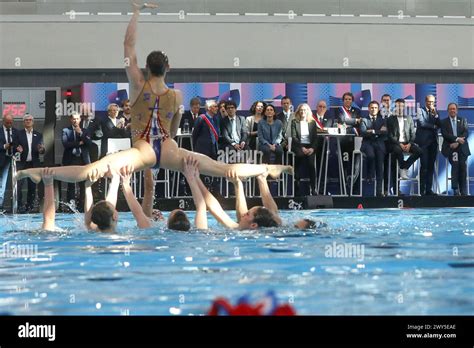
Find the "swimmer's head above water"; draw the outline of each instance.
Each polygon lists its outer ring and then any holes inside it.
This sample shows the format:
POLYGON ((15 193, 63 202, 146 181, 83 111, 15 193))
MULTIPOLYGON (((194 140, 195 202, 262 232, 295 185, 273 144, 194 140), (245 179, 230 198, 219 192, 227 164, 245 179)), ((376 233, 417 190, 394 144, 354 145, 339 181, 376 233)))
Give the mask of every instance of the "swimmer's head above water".
POLYGON ((324 227, 325 224, 309 219, 303 219, 297 221, 294 226, 296 228, 305 230, 306 229, 317 229, 319 225, 319 227, 324 227))
POLYGON ((189 231, 191 228, 191 224, 188 218, 186 213, 183 210, 179 209, 174 209, 169 215, 167 225, 169 229, 180 231, 189 231))
POLYGON ((100 232, 114 232, 117 224, 118 218, 118 213, 112 204, 104 200, 98 202, 92 207, 91 216, 91 220, 97 227, 100 232))
POLYGON ((274 215, 271 211, 264 207, 260 206, 256 206, 248 210, 247 213, 243 214, 239 223, 239 229, 255 229, 265 227, 278 227, 279 225, 274 215))

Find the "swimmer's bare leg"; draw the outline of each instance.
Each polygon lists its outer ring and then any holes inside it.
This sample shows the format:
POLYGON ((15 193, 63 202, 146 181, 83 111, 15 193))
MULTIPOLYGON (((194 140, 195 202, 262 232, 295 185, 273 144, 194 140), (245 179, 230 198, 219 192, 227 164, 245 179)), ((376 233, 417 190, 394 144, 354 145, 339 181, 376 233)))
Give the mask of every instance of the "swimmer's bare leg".
POLYGON ((207 156, 186 150, 178 147, 175 141, 171 139, 167 139, 162 144, 162 150, 160 166, 167 169, 179 171, 183 172, 183 160, 191 156, 195 158, 198 162, 199 170, 202 175, 205 175, 219 177, 226 177, 228 171, 235 171, 238 177, 243 178, 252 177, 267 173, 271 178, 277 178, 283 173, 287 173, 292 174, 294 169, 290 166, 259 164, 229 164, 222 162, 216 161, 207 156))
MULTIPOLYGON (((149 144, 143 141, 136 142, 136 147, 106 156, 100 160, 90 164, 82 166, 68 166, 51 168, 55 180, 71 183, 79 182, 87 180, 89 176, 95 173, 100 177, 104 177, 108 173, 110 169, 117 170, 128 165, 132 165, 135 171, 139 171, 152 166, 156 163, 156 157, 152 148, 149 144)), ((41 172, 42 168, 32 168, 17 172, 17 180, 28 177, 35 183, 41 182, 41 172)))

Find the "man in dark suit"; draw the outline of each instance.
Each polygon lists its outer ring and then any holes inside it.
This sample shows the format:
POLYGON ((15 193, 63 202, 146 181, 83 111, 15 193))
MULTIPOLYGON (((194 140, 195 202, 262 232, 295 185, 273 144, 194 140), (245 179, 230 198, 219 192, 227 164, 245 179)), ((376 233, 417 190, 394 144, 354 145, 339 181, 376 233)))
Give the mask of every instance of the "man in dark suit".
MULTIPOLYGON (((192 136, 193 147, 194 151, 205 155, 216 160, 217 158, 219 135, 218 106, 217 101, 209 100, 206 104, 206 113, 199 116, 195 121, 192 136)), ((203 176, 204 182, 211 191, 216 191, 218 181, 211 178, 213 177, 203 176)))
MULTIPOLYGON (((195 97, 190 100, 190 110, 184 112, 181 119, 180 124, 181 133, 186 133, 186 130, 189 134, 193 130, 194 124, 196 120, 202 112, 201 111, 200 102, 200 98, 195 97)), ((191 150, 191 139, 185 137, 182 143, 182 147, 186 149, 191 150)))
POLYGON ((106 156, 108 149, 108 139, 115 138, 130 138, 125 127, 125 118, 118 118, 119 108, 117 104, 109 104, 107 111, 109 116, 103 119, 99 123, 99 128, 102 135, 101 140, 101 153, 100 158, 106 156))
POLYGON ((440 118, 435 107, 435 98, 432 94, 425 97, 425 107, 418 110, 417 118, 416 143, 420 146, 423 152, 421 159, 421 174, 420 189, 422 195, 435 195, 432 189, 434 170, 434 166, 438 153, 439 148, 438 141, 438 131, 440 127, 440 118))
POLYGON ((404 179, 408 179, 408 170, 414 163, 422 155, 422 151, 415 142, 415 133, 413 119, 409 116, 405 114, 405 99, 397 99, 395 102, 394 114, 387 119, 387 128, 389 140, 389 150, 392 154, 392 186, 397 183, 397 178, 395 176, 395 161, 398 160, 400 171, 400 177, 404 179), (410 155, 406 162, 404 159, 404 153, 409 153, 410 155))
MULTIPOLYGON (((347 92, 342 95, 343 106, 335 109, 335 115, 334 119, 342 133, 360 135, 360 130, 361 116, 360 111, 352 106, 354 99, 353 93, 347 92)), ((350 177, 347 175, 350 171, 351 166, 354 165, 354 174, 357 178, 359 174, 359 162, 352 164, 352 153, 354 150, 354 137, 343 137, 340 141, 343 158, 345 158, 344 154, 348 154, 348 161, 344 161, 344 169, 347 177, 347 183, 351 183, 350 177)))
MULTIPOLYGON (((22 170, 30 168, 36 168, 41 166, 39 155, 44 154, 45 150, 43 142, 43 137, 41 133, 33 129, 34 123, 34 117, 30 114, 26 114, 23 118, 24 128, 18 132, 18 138, 19 144, 17 148, 20 153, 20 160, 17 164, 17 169, 22 170)), ((20 212, 30 212, 33 207, 36 193, 36 185, 31 179, 26 179, 28 189, 26 202, 23 202, 22 183, 26 180, 22 180, 18 182, 17 190, 18 194, 18 207, 20 212), (23 203, 26 205, 23 207, 23 203)))
POLYGON ((361 150, 366 157, 367 163, 367 180, 373 180, 375 173, 376 181, 376 194, 379 198, 383 196, 384 163, 386 151, 385 141, 387 137, 387 130, 384 119, 379 114, 379 104, 375 101, 371 101, 368 106, 369 112, 368 118, 363 118, 361 122, 360 128, 363 139, 361 147, 361 150))
POLYGON ((282 111, 276 115, 276 119, 279 119, 282 123, 283 135, 286 143, 289 137, 291 137, 291 123, 295 116, 295 115, 291 108, 292 107, 291 103, 291 99, 287 96, 284 96, 281 100, 282 111))
POLYGON ((222 120, 221 129, 222 149, 230 148, 228 149, 238 151, 247 149, 247 144, 248 132, 245 119, 243 116, 236 115, 237 108, 237 104, 233 101, 228 101, 226 104, 226 111, 228 116, 222 120))
POLYGON ((448 111, 449 117, 441 121, 441 131, 444 140, 442 146, 442 153, 449 161, 451 165, 451 185, 455 195, 467 195, 467 166, 466 164, 468 156, 471 154, 467 140, 468 136, 468 127, 467 120, 457 116, 458 111, 458 107, 456 103, 450 103, 448 106, 448 111))
MULTIPOLYGON (((81 129, 84 129, 87 137, 91 140, 100 140, 103 134, 100 128, 100 123, 94 118, 92 118, 93 114, 92 111, 87 110, 83 110, 81 116, 81 120, 79 125, 81 129)), ((91 163, 97 161, 99 158, 99 149, 97 144, 90 140, 88 147, 90 158, 91 163)))
MULTIPOLYGON (((330 117, 328 112, 327 104, 325 100, 319 100, 316 106, 316 113, 313 117, 316 123, 316 130, 318 134, 327 134, 328 132, 327 128, 330 128, 334 126, 334 119, 330 117)), ((316 154, 316 158, 318 162, 316 168, 316 177, 320 177, 320 171, 325 168, 325 164, 320 162, 320 159, 322 159, 322 153, 324 140, 324 136, 317 136, 316 154)), ((319 194, 323 194, 324 186, 324 176, 321 176, 321 182, 319 188, 319 194)))
POLYGON ((16 153, 18 144, 18 133, 17 129, 13 128, 13 117, 10 113, 3 116, 3 123, 2 130, 0 133, 0 173, 1 177, 0 182, 0 209, 3 209, 5 195, 6 189, 11 163, 12 156, 16 153))
MULTIPOLYGON (((65 166, 74 165, 84 165, 90 163, 90 157, 88 147, 91 141, 85 129, 80 127, 80 114, 76 112, 70 115, 70 120, 71 126, 63 129, 62 132, 62 143, 64 148, 62 164, 65 166)), ((67 201, 70 202, 71 200, 75 201, 75 183, 68 183, 67 190, 67 201)), ((84 198, 84 182, 79 183, 80 189, 80 194, 79 203, 76 202, 76 207, 82 210, 84 198)))

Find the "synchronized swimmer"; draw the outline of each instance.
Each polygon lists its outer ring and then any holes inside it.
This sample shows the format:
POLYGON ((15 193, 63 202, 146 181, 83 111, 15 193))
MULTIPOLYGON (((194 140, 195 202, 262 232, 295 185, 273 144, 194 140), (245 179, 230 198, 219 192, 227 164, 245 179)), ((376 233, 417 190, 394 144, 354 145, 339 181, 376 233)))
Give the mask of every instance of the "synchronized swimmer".
MULTIPOLYGON (((121 177, 127 202, 140 227, 148 227, 152 213, 154 186, 150 168, 161 168, 183 172, 190 184, 197 209, 196 220, 196 228, 207 228, 202 220, 202 211, 206 212, 206 206, 219 222, 230 228, 252 228, 277 226, 281 224, 277 207, 269 192, 266 177, 278 178, 282 173, 293 174, 293 168, 289 166, 260 164, 229 164, 216 161, 204 155, 179 148, 173 138, 176 134, 181 118, 182 95, 180 91, 166 87, 165 78, 170 68, 167 55, 160 51, 152 51, 146 59, 147 80, 138 66, 135 47, 138 17, 141 9, 157 7, 153 4, 145 4, 141 6, 133 3, 134 9, 133 15, 127 28, 124 42, 125 68, 130 85, 130 99, 132 103, 132 132, 133 148, 106 156, 98 161, 84 166, 68 166, 49 168, 33 168, 17 172, 17 179, 28 178, 37 183, 43 179, 48 189, 45 193, 45 204, 48 208, 45 216, 44 229, 50 229, 54 224, 54 210, 51 214, 51 204, 48 200, 53 179, 70 183, 86 181, 85 218, 86 227, 106 232, 115 230, 118 214, 115 208, 117 192, 121 177), (230 178, 236 187, 238 222, 232 221, 214 197, 207 190, 200 180, 197 173, 210 176, 230 178), (241 178, 257 177, 262 194, 264 206, 247 209, 241 178), (90 185, 95 181, 106 176, 112 178, 111 191, 116 191, 104 200, 93 205, 90 185), (145 196, 141 207, 131 191, 129 183, 132 172, 145 170, 145 196)), ((190 226, 189 222, 181 222, 187 219, 185 214, 172 211, 168 225, 172 229, 174 219, 179 221, 176 226, 190 226)), ((302 221, 303 226, 312 223, 302 221)))

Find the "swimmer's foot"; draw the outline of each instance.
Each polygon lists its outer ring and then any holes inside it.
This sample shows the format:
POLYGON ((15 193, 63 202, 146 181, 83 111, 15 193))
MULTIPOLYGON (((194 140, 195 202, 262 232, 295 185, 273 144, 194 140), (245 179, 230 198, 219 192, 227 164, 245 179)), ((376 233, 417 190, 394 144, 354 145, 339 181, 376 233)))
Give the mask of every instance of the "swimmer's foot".
POLYGON ((271 178, 275 179, 279 178, 282 173, 286 173, 290 175, 294 175, 293 167, 288 165, 267 165, 268 174, 271 178))
POLYGON ((21 170, 17 172, 16 177, 17 180, 20 180, 24 178, 29 178, 36 184, 38 184, 42 179, 42 174, 41 172, 42 168, 30 168, 32 169, 21 170))

